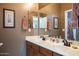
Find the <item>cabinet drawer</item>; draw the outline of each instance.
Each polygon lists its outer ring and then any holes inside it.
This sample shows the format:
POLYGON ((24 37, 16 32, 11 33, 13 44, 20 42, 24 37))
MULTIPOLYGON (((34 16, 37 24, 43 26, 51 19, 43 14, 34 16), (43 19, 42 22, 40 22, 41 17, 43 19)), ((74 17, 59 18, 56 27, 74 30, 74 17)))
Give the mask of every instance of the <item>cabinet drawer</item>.
POLYGON ((44 48, 40 47, 40 53, 41 53, 47 56, 52 56, 52 51, 49 50, 44 48))

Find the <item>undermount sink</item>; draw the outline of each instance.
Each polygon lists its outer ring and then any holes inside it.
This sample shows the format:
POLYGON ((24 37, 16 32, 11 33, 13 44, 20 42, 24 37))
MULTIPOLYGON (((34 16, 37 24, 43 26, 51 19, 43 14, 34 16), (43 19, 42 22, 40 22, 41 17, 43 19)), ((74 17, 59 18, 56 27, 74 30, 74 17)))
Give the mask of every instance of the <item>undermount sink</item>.
POLYGON ((36 42, 43 44, 54 45, 64 45, 64 43, 62 42, 56 43, 58 42, 53 42, 53 41, 49 39, 51 38, 48 38, 44 40, 41 39, 43 38, 34 38, 36 42))
MULTIPOLYGON (((52 42, 52 41, 48 39, 44 40, 41 39, 43 38, 40 38, 36 41, 39 43, 45 44, 54 45, 64 46, 64 44, 65 43, 61 42, 56 43, 58 42, 52 42)), ((79 48, 78 46, 74 45, 71 44, 70 48, 77 49, 79 48)))
MULTIPOLYGON (((41 39, 44 39, 39 37, 41 36, 32 36, 34 37, 30 37, 30 39, 36 40, 34 41, 40 44, 44 44, 53 46, 52 45, 60 46, 64 46, 64 42, 63 44, 62 39, 59 39, 59 42, 53 42, 52 39, 51 41, 49 37, 44 40, 41 39)), ((78 46, 74 45, 71 44, 70 48, 77 49, 79 48, 78 46)), ((56 39, 55 37, 54 39, 56 39)))
POLYGON ((45 42, 52 45, 64 45, 63 42, 60 42, 56 43, 58 42, 53 42, 49 40, 46 40, 45 42))

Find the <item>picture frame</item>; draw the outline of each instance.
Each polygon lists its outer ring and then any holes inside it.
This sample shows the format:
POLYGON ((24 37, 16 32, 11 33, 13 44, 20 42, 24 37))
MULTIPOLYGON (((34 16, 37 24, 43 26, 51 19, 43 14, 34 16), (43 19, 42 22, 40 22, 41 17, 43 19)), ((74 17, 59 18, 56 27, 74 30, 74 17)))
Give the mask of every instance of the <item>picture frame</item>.
POLYGON ((15 10, 7 9, 4 8, 3 11, 3 28, 15 28, 15 10))
POLYGON ((53 17, 53 27, 54 29, 58 29, 58 25, 59 21, 58 22, 58 17, 53 17))

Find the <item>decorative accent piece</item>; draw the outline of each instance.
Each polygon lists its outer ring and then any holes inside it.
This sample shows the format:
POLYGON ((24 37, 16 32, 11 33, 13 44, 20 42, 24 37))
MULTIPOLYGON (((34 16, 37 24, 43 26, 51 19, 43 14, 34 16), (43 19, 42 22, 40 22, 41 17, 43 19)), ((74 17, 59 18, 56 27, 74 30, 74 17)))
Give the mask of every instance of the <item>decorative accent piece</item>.
POLYGON ((6 28, 15 28, 15 11, 13 10, 7 9, 3 9, 3 27, 6 28))
POLYGON ((58 18, 57 17, 53 17, 53 25, 54 29, 58 29, 58 18))
POLYGON ((22 20, 22 28, 23 30, 27 30, 28 28, 28 19, 24 16, 22 20))

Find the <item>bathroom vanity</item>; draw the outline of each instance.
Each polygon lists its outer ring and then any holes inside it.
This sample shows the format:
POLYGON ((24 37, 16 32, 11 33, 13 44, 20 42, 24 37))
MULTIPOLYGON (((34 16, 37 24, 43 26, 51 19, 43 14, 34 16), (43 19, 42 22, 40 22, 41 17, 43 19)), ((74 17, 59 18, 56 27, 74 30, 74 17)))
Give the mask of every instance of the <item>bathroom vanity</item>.
POLYGON ((27 36, 26 39, 26 54, 29 56, 79 56, 79 48, 75 49, 71 48, 73 47, 64 46, 64 44, 62 43, 53 43, 49 40, 43 41, 40 37, 36 36, 27 36))
POLYGON ((30 56, 60 56, 60 54, 54 52, 45 48, 35 44, 30 42, 26 41, 27 51, 27 55, 30 56))

